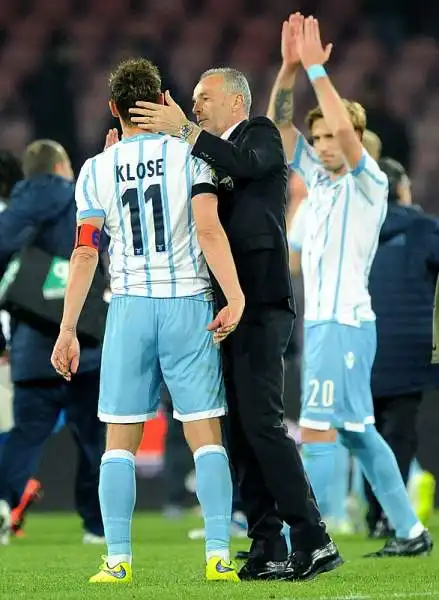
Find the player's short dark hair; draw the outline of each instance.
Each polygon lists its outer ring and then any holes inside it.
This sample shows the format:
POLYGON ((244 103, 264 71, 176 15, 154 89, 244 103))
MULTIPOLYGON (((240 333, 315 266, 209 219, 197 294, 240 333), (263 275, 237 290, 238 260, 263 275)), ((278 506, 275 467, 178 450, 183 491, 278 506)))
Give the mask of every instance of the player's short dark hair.
POLYGON ((27 146, 23 156, 23 170, 25 177, 31 177, 39 175, 54 173, 56 165, 63 162, 68 159, 67 153, 61 144, 53 140, 47 139, 36 140, 27 146))
POLYGON ((130 123, 130 117, 129 108, 134 107, 137 100, 152 102, 157 102, 161 92, 161 77, 158 68, 151 61, 141 58, 137 58, 124 61, 109 75, 110 98, 114 101, 121 118, 124 122, 130 123))
POLYGON ((0 150, 0 198, 7 200, 10 196, 12 189, 17 182, 24 178, 20 160, 12 153, 6 150, 0 150))

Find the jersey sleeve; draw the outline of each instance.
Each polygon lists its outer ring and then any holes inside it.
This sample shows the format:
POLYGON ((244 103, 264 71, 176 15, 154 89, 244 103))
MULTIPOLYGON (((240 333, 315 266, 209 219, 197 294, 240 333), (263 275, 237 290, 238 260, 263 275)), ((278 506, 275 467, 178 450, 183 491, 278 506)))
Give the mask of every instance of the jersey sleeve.
POLYGON ((294 215, 289 229, 288 236, 289 248, 296 252, 300 252, 302 249, 303 241, 305 236, 308 207, 308 200, 305 198, 298 207, 294 215))
POLYGON ((217 194, 217 189, 218 185, 217 178, 213 169, 206 162, 199 158, 192 157, 192 184, 191 197, 205 193, 217 194))
POLYGON ((75 199, 77 207, 77 220, 94 217, 101 217, 105 219, 106 213, 98 197, 97 189, 96 168, 96 159, 88 159, 83 166, 78 177, 75 190, 75 199))
POLYGON ((320 166, 320 162, 314 150, 301 133, 297 131, 297 138, 296 145, 292 161, 289 163, 289 167, 296 172, 303 180, 308 190, 310 189, 314 175, 317 170, 320 166))
POLYGON ((368 154, 366 150, 363 150, 363 154, 359 162, 351 172, 357 189, 360 193, 366 203, 372 206, 383 203, 383 201, 387 201, 388 193, 388 180, 387 176, 380 168, 377 162, 368 154))

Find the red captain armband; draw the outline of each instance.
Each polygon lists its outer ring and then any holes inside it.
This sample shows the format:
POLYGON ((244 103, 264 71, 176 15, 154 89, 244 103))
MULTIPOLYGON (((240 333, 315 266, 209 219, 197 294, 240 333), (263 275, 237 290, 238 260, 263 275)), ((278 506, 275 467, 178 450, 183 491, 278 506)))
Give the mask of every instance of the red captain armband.
POLYGON ((94 249, 98 251, 99 247, 101 234, 101 230, 93 225, 89 224, 83 224, 77 226, 76 232, 75 249, 82 246, 86 246, 94 249))

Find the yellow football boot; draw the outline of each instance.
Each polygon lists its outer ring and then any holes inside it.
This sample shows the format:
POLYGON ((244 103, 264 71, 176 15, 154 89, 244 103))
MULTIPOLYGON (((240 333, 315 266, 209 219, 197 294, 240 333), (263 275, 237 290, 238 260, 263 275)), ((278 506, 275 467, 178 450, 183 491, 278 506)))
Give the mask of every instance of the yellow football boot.
POLYGON ((206 565, 206 577, 207 581, 226 581, 239 582, 240 580, 235 564, 232 562, 227 562, 219 557, 212 556, 208 561, 206 565))
POLYGON ((102 557, 105 562, 100 567, 100 571, 89 579, 89 583, 98 583, 121 584, 127 584, 132 582, 132 568, 130 564, 122 561, 113 567, 109 567, 107 560, 107 557, 102 557))

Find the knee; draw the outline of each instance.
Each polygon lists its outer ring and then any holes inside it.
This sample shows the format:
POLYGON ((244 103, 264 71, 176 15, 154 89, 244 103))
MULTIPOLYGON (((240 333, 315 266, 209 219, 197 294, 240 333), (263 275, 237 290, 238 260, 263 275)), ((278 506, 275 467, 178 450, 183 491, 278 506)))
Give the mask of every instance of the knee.
POLYGON ((202 447, 211 445, 216 446, 222 445, 222 436, 220 422, 218 418, 212 418, 195 421, 184 422, 183 425, 184 434, 187 442, 193 454, 202 447))
POLYGON ((333 443, 337 441, 337 431, 333 429, 322 431, 307 428, 303 427, 300 429, 301 441, 303 443, 309 444, 316 443, 333 443))
POLYGON ((131 452, 134 456, 137 452, 142 438, 144 423, 130 423, 128 424, 108 424, 107 430, 106 449, 107 452, 113 450, 125 450, 131 452))

